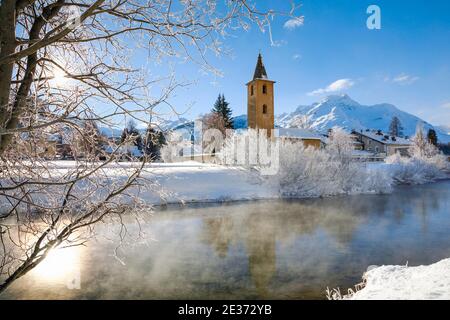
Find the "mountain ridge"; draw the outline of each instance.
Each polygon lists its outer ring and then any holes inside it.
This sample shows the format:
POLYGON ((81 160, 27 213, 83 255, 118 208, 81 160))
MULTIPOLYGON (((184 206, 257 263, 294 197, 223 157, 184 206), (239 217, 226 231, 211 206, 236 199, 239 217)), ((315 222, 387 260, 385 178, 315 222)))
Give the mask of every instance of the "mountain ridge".
MULTIPOLYGON (((404 111, 398 109, 395 105, 387 103, 380 103, 372 105, 365 105, 361 104, 345 94, 341 95, 331 95, 318 102, 308 105, 300 105, 291 112, 286 112, 275 116, 275 128, 288 128, 296 126, 295 121, 306 121, 306 125, 321 133, 325 133, 334 126, 338 126, 348 130, 358 130, 373 129, 388 132, 391 121, 394 116, 398 117, 403 128, 404 135, 410 137, 414 135, 418 124, 421 122, 425 131, 432 129, 436 130, 439 142, 450 143, 450 128, 443 126, 434 126, 416 116, 404 111)), ((193 126, 193 122, 185 118, 178 118, 175 120, 159 120, 158 126, 162 131, 171 130, 179 130, 184 129, 191 130, 193 126)), ((247 128, 247 115, 243 114, 233 118, 233 124, 235 129, 240 129, 247 128)), ((108 129, 102 128, 102 131, 112 130, 116 136, 120 134, 121 130, 108 128, 108 129)), ((142 128, 142 132, 146 131, 142 128)))
MULTIPOLYGON (((403 128, 403 132, 405 136, 413 136, 419 123, 423 125, 424 130, 432 129, 436 130, 439 142, 450 143, 450 134, 438 126, 434 126, 416 116, 404 111, 398 109, 395 105, 387 103, 382 103, 371 105, 363 105, 354 100, 344 93, 343 95, 332 95, 325 98, 321 101, 308 105, 300 105, 292 112, 286 112, 279 115, 275 116, 275 127, 285 128, 294 127, 296 121, 305 122, 308 127, 322 133, 326 133, 331 127, 338 126, 348 130, 359 130, 372 129, 381 130, 385 132, 389 132, 389 125, 395 115, 399 119, 403 128)), ((245 121, 246 115, 242 115, 237 117, 240 127, 243 127, 245 121)))

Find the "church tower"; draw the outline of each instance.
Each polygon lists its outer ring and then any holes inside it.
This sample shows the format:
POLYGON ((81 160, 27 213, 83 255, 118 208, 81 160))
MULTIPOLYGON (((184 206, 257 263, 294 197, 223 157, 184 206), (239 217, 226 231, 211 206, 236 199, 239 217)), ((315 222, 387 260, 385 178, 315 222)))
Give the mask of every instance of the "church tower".
POLYGON ((269 137, 272 135, 272 131, 274 128, 274 81, 268 79, 267 73, 263 63, 261 54, 259 54, 253 78, 253 80, 247 83, 248 105, 247 113, 248 119, 248 129, 266 129, 269 137))

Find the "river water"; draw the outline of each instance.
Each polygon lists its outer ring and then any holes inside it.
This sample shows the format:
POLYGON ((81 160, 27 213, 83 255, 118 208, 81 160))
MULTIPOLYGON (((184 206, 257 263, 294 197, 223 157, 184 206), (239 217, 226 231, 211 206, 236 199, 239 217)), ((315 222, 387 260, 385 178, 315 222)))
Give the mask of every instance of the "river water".
POLYGON ((450 256, 450 180, 432 184, 397 187, 391 195, 360 195, 310 200, 264 201, 176 206, 158 209, 139 226, 132 219, 125 225, 133 235, 140 229, 146 236, 137 240, 129 240, 117 250, 117 238, 109 225, 101 225, 97 228, 99 236, 85 247, 78 247, 55 251, 47 260, 8 289, 1 297, 9 299, 258 299, 324 299, 326 288, 340 287, 342 292, 357 283, 368 266, 385 264, 416 265, 433 263, 450 256))

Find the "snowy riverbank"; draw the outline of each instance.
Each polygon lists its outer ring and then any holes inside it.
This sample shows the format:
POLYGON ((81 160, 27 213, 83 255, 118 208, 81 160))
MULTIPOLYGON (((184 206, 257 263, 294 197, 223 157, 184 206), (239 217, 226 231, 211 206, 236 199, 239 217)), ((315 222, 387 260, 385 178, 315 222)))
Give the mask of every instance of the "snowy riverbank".
MULTIPOLYGON (((144 201, 154 205, 187 202, 215 202, 272 199, 276 199, 284 196, 281 191, 279 177, 273 176, 262 176, 255 171, 238 167, 209 164, 189 161, 178 163, 156 163, 147 165, 143 171, 143 176, 156 184, 155 191, 147 190, 139 195, 144 201)), ((394 179, 399 168, 399 164, 391 164, 379 163, 360 163, 367 170, 366 181, 361 183, 367 187, 356 188, 346 194, 369 193, 388 193, 392 191, 392 187, 395 183, 394 179)), ((425 179, 425 174, 419 174, 405 183, 410 184, 420 184, 433 181, 432 179, 425 179)), ((294 197, 304 198, 322 196, 319 192, 309 194, 305 192, 294 197)), ((130 163, 122 163, 121 166, 126 167, 130 163)), ((409 171, 421 171, 411 167, 409 171)), ((306 184, 309 180, 305 180, 302 184, 306 184)), ((442 178, 447 177, 442 172, 442 178)), ((346 193, 335 193, 341 195, 346 193)), ((438 174, 433 177, 438 178, 438 174)))
POLYGON ((269 199, 278 198, 278 189, 273 185, 261 181, 257 174, 237 167, 228 167, 211 164, 205 164, 193 162, 152 164, 146 167, 144 175, 157 183, 161 188, 161 192, 148 192, 144 194, 145 200, 154 204, 169 203, 192 202, 213 202, 246 200, 269 199))
POLYGON ((450 299, 450 257, 428 266, 418 266, 414 267, 402 266, 383 266, 375 268, 365 273, 364 278, 366 283, 363 289, 350 296, 343 297, 344 299, 363 300, 427 300, 431 299, 436 300, 445 300, 450 299))
MULTIPOLYGON (((237 167, 189 161, 177 163, 156 163, 146 164, 141 173, 146 188, 132 191, 134 187, 131 188, 132 193, 149 205, 156 205, 189 202, 217 202, 268 199, 274 199, 286 196, 281 193, 279 176, 261 176, 258 171, 237 167)), ((366 167, 361 172, 367 170, 368 174, 358 177, 352 177, 362 186, 347 191, 346 194, 384 192, 390 192, 394 182, 392 178, 398 168, 398 164, 391 164, 379 163, 360 163, 360 167, 366 167)), ((94 176, 94 180, 109 181, 108 183, 124 181, 141 164, 138 162, 119 162, 104 165, 94 176)), ((335 181, 326 181, 316 171, 308 179, 304 179, 297 188, 313 189, 314 192, 300 192, 293 196, 301 198, 345 194, 344 190, 328 194, 321 189, 335 181), (320 181, 315 181, 316 177, 320 181)), ((83 164, 72 161, 49 161, 43 171, 42 177, 47 177, 53 180, 58 180, 83 164)), ((419 175, 419 179, 413 179, 407 184, 418 184, 427 182, 419 175)), ((419 172, 416 168, 411 167, 410 171, 419 172)), ((289 175, 289 170, 285 171, 285 175, 289 175)))
MULTIPOLYGON (((178 163, 151 163, 144 166, 141 171, 140 189, 134 186, 129 189, 129 193, 134 194, 142 201, 150 205, 156 205, 189 202, 216 202, 267 199, 278 198, 278 189, 276 185, 267 182, 256 171, 235 167, 187 161, 178 163)), ((93 168, 103 165, 100 169, 92 175, 91 180, 102 182, 95 192, 100 192, 105 189, 104 185, 121 184, 142 164, 138 162, 116 162, 107 164, 98 163, 88 164, 93 168)), ((60 161, 48 161, 43 168, 41 177, 55 181, 65 177, 76 168, 82 168, 84 164, 79 162, 58 160, 60 161)), ((43 193, 39 195, 43 202, 47 201, 48 194, 43 193)), ((0 197, 0 204, 8 206, 7 202, 0 197)), ((49 194, 56 197, 56 193, 53 192, 49 194)), ((79 187, 83 188, 82 182, 79 187)))

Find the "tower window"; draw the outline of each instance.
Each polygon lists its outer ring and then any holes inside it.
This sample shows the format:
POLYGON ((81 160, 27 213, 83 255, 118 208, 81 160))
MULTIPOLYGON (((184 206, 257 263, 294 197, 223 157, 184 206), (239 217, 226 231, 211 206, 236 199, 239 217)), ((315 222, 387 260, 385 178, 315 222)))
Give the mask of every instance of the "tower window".
POLYGON ((263 114, 267 114, 267 105, 264 104, 263 107, 263 114))
POLYGON ((252 97, 254 94, 254 87, 252 84, 250 88, 251 94, 252 97))
POLYGON ((265 85, 264 84, 262 88, 263 94, 267 94, 267 86, 265 85))

